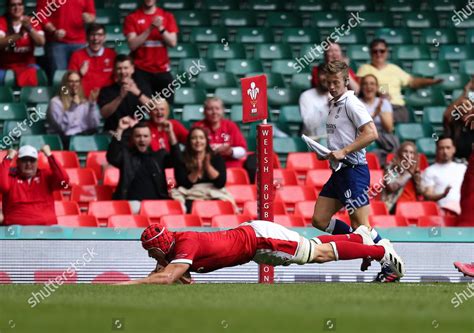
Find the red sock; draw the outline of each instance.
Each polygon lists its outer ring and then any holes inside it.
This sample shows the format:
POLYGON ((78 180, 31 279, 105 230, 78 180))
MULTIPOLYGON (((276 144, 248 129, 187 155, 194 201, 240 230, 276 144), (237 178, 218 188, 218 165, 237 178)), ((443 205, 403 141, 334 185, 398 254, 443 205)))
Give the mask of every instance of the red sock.
POLYGON ((381 260, 385 253, 384 247, 375 245, 367 245, 359 244, 352 242, 340 242, 334 243, 337 249, 338 255, 338 260, 349 260, 361 258, 368 258, 376 260, 381 260))
POLYGON ((362 236, 358 234, 350 233, 351 234, 329 235, 324 235, 316 237, 317 238, 323 243, 328 243, 332 241, 335 242, 342 242, 340 241, 347 242, 353 242, 362 244, 363 240, 362 236))

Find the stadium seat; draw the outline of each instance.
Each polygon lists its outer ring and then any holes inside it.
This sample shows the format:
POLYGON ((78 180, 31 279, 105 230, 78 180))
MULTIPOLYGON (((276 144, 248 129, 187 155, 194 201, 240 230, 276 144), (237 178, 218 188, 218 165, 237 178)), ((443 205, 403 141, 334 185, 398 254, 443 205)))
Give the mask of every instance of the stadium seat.
POLYGON ((227 178, 226 185, 245 185, 250 184, 250 183, 247 171, 243 168, 235 167, 230 167, 232 168, 227 168, 227 178))
POLYGON ((36 87, 22 87, 20 94, 20 102, 30 105, 40 103, 48 103, 53 96, 51 88, 46 86, 40 86, 36 87))
POLYGON ((217 88, 215 91, 215 96, 221 98, 224 104, 224 105, 228 106, 236 104, 241 104, 242 102, 242 98, 241 89, 239 88, 217 88))
POLYGON ((185 214, 183 207, 179 201, 173 200, 143 200, 141 204, 140 214, 148 217, 152 223, 159 223, 162 216, 167 215, 180 215, 185 214))
POLYGON ((435 202, 428 201, 426 202, 401 202, 397 204, 396 211, 396 215, 402 216, 406 217, 410 224, 416 224, 419 217, 424 216, 440 216, 440 212, 438 206, 435 202))
POLYGON ((9 87, 4 86, 0 86, 0 103, 12 103, 14 100, 13 92, 11 88, 9 87))
POLYGON ((297 174, 294 170, 290 169, 274 169, 273 171, 273 175, 274 183, 277 187, 281 186, 294 185, 298 185, 298 178, 297 174))
MULTIPOLYGON (((113 42, 117 43, 120 42, 125 43, 126 39, 123 33, 121 25, 117 25, 113 24, 114 25, 107 25, 105 26, 106 36, 106 41, 109 42, 113 42)), ((56 74, 57 70, 55 73, 56 74)))
POLYGON ((466 45, 441 45, 438 57, 445 60, 452 61, 459 61, 466 60, 474 58, 474 50, 470 47, 466 45))
MULTIPOLYGON (((42 120, 36 121, 38 122, 34 122, 29 126, 19 127, 19 120, 6 120, 3 124, 3 135, 12 137, 18 140, 18 137, 14 134, 16 131, 20 131, 22 135, 37 135, 46 133, 45 125, 46 121, 42 120)), ((28 119, 26 123, 28 125, 28 119)), ((1 121, 1 116, 0 119, 1 121)))
POLYGON ((125 200, 115 200, 113 201, 94 201, 90 202, 89 206, 88 215, 94 216, 98 219, 100 226, 105 226, 109 217, 115 215, 133 215, 129 202, 125 200))
POLYGON ((112 228, 145 228, 149 226, 150 222, 147 216, 139 215, 112 215, 108 219, 107 227, 112 228))
POLYGON ((291 79, 290 86, 294 89, 298 91, 304 91, 309 89, 312 88, 312 82, 311 84, 312 77, 310 73, 301 73, 297 74, 293 74, 292 78, 291 79))
POLYGON ((58 163, 59 163, 65 168, 80 168, 80 164, 76 153, 72 151, 53 151, 52 153, 58 163))
POLYGON ((237 10, 239 7, 239 2, 236 0, 203 0, 202 3, 203 8, 214 11, 222 11, 237 10))
POLYGON ((225 64, 225 71, 239 76, 243 76, 250 73, 255 72, 263 72, 263 66, 259 60, 251 59, 228 59, 225 64))
POLYGON ((419 107, 439 105, 446 105, 446 102, 443 91, 438 87, 434 87, 422 88, 415 90, 410 90, 405 93, 405 100, 408 105, 414 107, 419 107))
POLYGON ((410 31, 408 28, 380 28, 375 31, 375 37, 383 39, 390 45, 399 44, 412 44, 412 39, 410 31))
POLYGON ((247 1, 249 9, 256 11, 272 11, 283 10, 285 7, 285 0, 251 0, 247 1))
POLYGON ((188 88, 182 87, 181 89, 177 89, 175 93, 175 100, 174 104, 176 105, 197 104, 203 104, 204 100, 206 99, 206 95, 205 91, 201 88, 188 88))
MULTIPOLYGON (((384 171, 382 170, 369 170, 370 174, 370 186, 373 187, 374 187, 375 184, 379 184, 381 186, 383 182, 383 177, 384 171)), ((380 188, 374 188, 374 191, 380 190, 380 188)))
POLYGON ((224 214, 226 215, 217 215, 212 217, 211 223, 211 227, 216 228, 234 228, 238 227, 241 223, 247 222, 251 220, 251 218, 252 217, 245 215, 224 214))
POLYGON ((204 108, 201 103, 196 105, 190 104, 192 105, 185 105, 183 108, 182 117, 182 121, 185 122, 193 122, 201 120, 204 118, 204 108))
POLYGON ((27 118, 27 113, 26 106, 22 103, 0 103, 0 121, 9 120, 23 120, 27 118))
POLYGON ((474 60, 464 60, 459 63, 459 70, 462 74, 463 73, 470 75, 474 75, 474 60))
POLYGON ((343 10, 347 12, 352 12, 361 11, 359 12, 366 11, 372 11, 374 10, 374 6, 373 2, 364 0, 340 0, 340 5, 342 9, 343 10))
POLYGON ((424 137, 431 136, 431 133, 428 133, 426 129, 422 124, 418 123, 402 123, 396 125, 395 130, 396 135, 398 136, 401 142, 406 141, 415 141, 420 138, 424 137))
POLYGON ((298 44, 304 44, 315 43, 320 40, 320 35, 318 31, 314 29, 308 28, 304 28, 291 27, 283 29, 282 41, 283 43, 298 44))
POLYGON ((57 217, 58 225, 64 227, 98 227, 99 225, 97 218, 95 216, 87 215, 69 215, 65 216, 59 216, 57 217))
POLYGON ((402 45, 394 45, 392 51, 392 59, 395 61, 402 61, 423 60, 427 60, 431 58, 429 47, 426 45, 413 45, 406 44, 402 45))
POLYGON ((437 127, 441 127, 442 129, 443 123, 443 118, 446 107, 442 106, 428 106, 423 108, 423 119, 422 117, 423 124, 427 124, 432 126, 433 128, 437 127))
POLYGON ((198 215, 202 220, 204 224, 210 224, 213 216, 219 215, 223 215, 227 214, 231 215, 235 214, 234 208, 231 202, 226 201, 214 200, 195 200, 192 205, 192 209, 191 213, 194 215, 198 215))
POLYGON ((256 201, 257 199, 257 193, 256 186, 254 185, 228 185, 230 186, 226 186, 227 191, 230 193, 236 202, 239 208, 243 208, 244 203, 248 201, 256 201))
POLYGON ((408 223, 405 217, 401 216, 387 215, 370 215, 369 217, 369 221, 372 227, 387 228, 404 227, 408 226, 408 223))
POLYGON ((196 84, 197 87, 202 88, 206 90, 214 90, 220 87, 237 87, 237 82, 233 74, 224 72, 203 72, 198 76, 196 84))
POLYGON ((54 201, 56 217, 57 216, 76 215, 80 215, 80 211, 77 202, 73 201, 54 201))
POLYGON ((90 202, 95 201, 107 201, 112 200, 112 196, 113 192, 111 186, 99 185, 77 185, 72 187, 71 196, 71 201, 76 201, 81 209, 86 210, 90 202))
POLYGON ((265 60, 286 59, 292 58, 292 52, 290 47, 288 44, 278 43, 273 44, 256 44, 254 56, 257 59, 265 60))
POLYGON ((86 159, 86 168, 88 168, 93 169, 95 173, 98 180, 102 180, 105 168, 109 165, 106 159, 106 151, 90 151, 92 152, 88 152, 86 159))
POLYGON ((175 59, 194 58, 199 58, 199 51, 197 45, 193 44, 179 43, 175 48, 171 48, 168 50, 168 54, 171 59, 175 59))
POLYGON ((332 174, 332 170, 328 168, 329 169, 323 169, 309 170, 306 175, 306 180, 305 185, 315 187, 318 192, 322 189, 326 182, 328 181, 332 174))
POLYGON ((302 216, 294 215, 274 215, 274 220, 273 222, 281 225, 288 228, 301 227, 305 227, 305 221, 302 216))
POLYGON ((45 145, 49 145, 52 150, 63 150, 62 142, 59 136, 55 134, 50 134, 48 135, 25 135, 21 136, 20 142, 20 146, 27 145, 31 145, 39 150, 45 145))
POLYGON ((181 10, 173 13, 175 17, 177 25, 180 27, 195 27, 210 26, 211 22, 210 13, 207 11, 185 10, 181 10))
POLYGON ((366 62, 370 61, 370 51, 368 46, 364 44, 360 45, 348 45, 347 50, 347 56, 353 61, 362 61, 366 62))
POLYGON ((433 77, 438 74, 450 72, 449 63, 445 60, 414 60, 412 70, 413 75, 421 76, 426 77, 433 77))
POLYGON ((376 154, 374 153, 369 153, 371 152, 367 153, 366 152, 366 157, 369 169, 374 170, 380 170, 381 168, 379 160, 376 154))
POLYGON ((254 11, 240 10, 232 10, 228 11, 221 12, 220 19, 220 24, 224 26, 231 27, 252 27, 257 26, 257 16, 254 11))
POLYGON ((271 12, 266 15, 265 25, 274 29, 277 28, 282 28, 297 27, 301 26, 301 19, 299 15, 295 13, 289 12, 271 12))
POLYGON ((329 9, 328 3, 326 1, 318 0, 295 0, 294 3, 294 9, 298 11, 305 12, 324 11, 329 9))
POLYGON ((415 2, 409 2, 405 0, 385 0, 384 2, 383 0, 384 6, 384 11, 395 12, 411 12, 419 8, 415 2))
POLYGON ((354 29, 356 30, 351 30, 349 34, 342 34, 342 36, 338 36, 332 39, 333 40, 337 40, 337 43, 344 44, 366 44, 367 42, 367 38, 366 33, 364 30, 358 29, 354 29))
POLYGON ((294 211, 295 203, 302 201, 307 201, 311 200, 316 201, 317 197, 316 193, 314 188, 310 186, 301 186, 297 185, 295 186, 287 185, 289 186, 284 186, 280 188, 276 191, 276 200, 280 200, 284 202, 287 207, 290 211, 294 211))
POLYGON ((420 138, 416 140, 416 145, 419 152, 425 154, 428 159, 432 160, 435 158, 436 154, 436 143, 434 138, 430 136, 431 137, 420 138))
POLYGON ((311 201, 301 201, 296 203, 295 206, 294 214, 303 218, 308 226, 313 224, 312 223, 312 218, 314 213, 315 201, 309 200, 311 201))
POLYGON ((341 12, 329 11, 319 11, 321 12, 316 12, 312 14, 311 19, 310 17, 311 26, 318 28, 327 28, 332 29, 340 26, 347 21, 347 17, 346 17, 345 13, 341 12))
POLYGON ((300 178, 305 178, 307 171, 317 169, 322 169, 329 170, 329 160, 318 160, 315 153, 309 152, 295 153, 297 152, 291 152, 288 154, 286 168, 295 170, 300 178))
POLYGON ((275 89, 268 89, 267 93, 269 106, 277 108, 284 106, 298 104, 299 94, 297 90, 289 88, 279 88, 275 89))
POLYGON ((117 185, 119 181, 120 175, 120 170, 117 168, 113 167, 109 167, 105 169, 104 173, 104 177, 103 184, 115 188, 117 185))
POLYGON ((198 63, 205 67, 201 68, 201 72, 215 71, 217 70, 216 65, 214 60, 206 58, 184 58, 179 60, 178 67, 178 72, 182 73, 187 72, 188 72, 191 67, 196 67, 198 63))
POLYGON ((443 28, 430 28, 421 30, 421 42, 427 44, 432 44, 437 45, 439 42, 439 45, 453 44, 457 43, 456 33, 453 29, 443 28))
POLYGON ((363 16, 364 20, 363 22, 360 22, 360 27, 365 28, 382 28, 386 26, 393 26, 393 22, 392 15, 386 12, 382 12, 374 11, 372 12, 364 12, 363 16))
MULTIPOLYGON (((248 201, 244 203, 243 210, 242 214, 245 215, 249 216, 253 219, 257 219, 258 217, 257 201, 248 201)), ((284 202, 280 201, 274 201, 272 202, 273 214, 283 215, 287 214, 287 210, 285 205, 284 202)))
POLYGON ((160 7, 161 7, 169 11, 181 10, 185 10, 192 9, 194 5, 194 2, 190 0, 164 0, 160 2, 160 7))
POLYGON ((191 30, 190 37, 190 43, 221 43, 222 38, 228 39, 228 34, 226 28, 222 27, 215 26, 211 27, 196 27, 191 30))
POLYGON ((455 227, 457 224, 457 220, 456 216, 422 216, 418 218, 418 220, 417 227, 455 227))
POLYGON ((370 211, 369 215, 389 215, 389 213, 387 207, 384 202, 380 201, 371 201, 370 204, 370 211))
POLYGON ((269 43, 274 42, 272 30, 266 27, 241 27, 236 29, 235 42, 245 44, 269 43))
POLYGON ((84 168, 65 168, 65 170, 69 177, 69 184, 73 186, 78 185, 97 185, 97 180, 94 172, 92 169, 84 168))
POLYGON ((161 217, 160 222, 162 225, 168 228, 178 228, 197 227, 201 227, 202 225, 202 221, 200 217, 196 215, 192 215, 189 214, 185 215, 166 215, 161 217))
POLYGON ((120 24, 120 14, 117 8, 109 8, 103 9, 99 8, 97 9, 96 10, 96 18, 95 23, 106 25, 110 25, 114 24, 115 25, 120 24))
POLYGON ((444 91, 453 91, 457 89, 464 89, 465 86, 470 79, 468 75, 463 73, 444 73, 435 75, 436 80, 437 79, 441 79, 444 81, 437 85, 437 87, 438 87, 444 91))
POLYGON ((280 129, 291 136, 295 137, 299 137, 299 136, 303 122, 300 111, 299 110, 299 106, 293 106, 289 105, 287 106, 283 106, 280 110, 280 115, 277 124, 279 129, 280 129))
MULTIPOLYGON (((273 60, 271 65, 271 69, 272 73, 290 76, 297 74, 297 64, 294 59, 284 59, 282 60, 273 60)), ((269 86, 271 86, 270 83, 269 86)))
POLYGON ((437 26, 438 17, 435 13, 431 12, 423 11, 425 12, 409 12, 401 14, 401 21, 402 25, 411 29, 418 29, 431 28, 437 26))
POLYGON ((210 44, 207 51, 207 57, 211 59, 221 60, 232 59, 246 59, 246 52, 244 47, 242 44, 232 43, 227 45, 217 44, 210 44))
POLYGON ((289 137, 291 138, 274 138, 274 149, 275 153, 277 153, 280 159, 285 159, 289 152, 305 152, 307 151, 307 147, 305 143, 303 142, 301 138, 293 138, 289 137))
POLYGON ((16 87, 16 81, 15 74, 13 70, 6 70, 5 73, 3 85, 10 87, 16 87))

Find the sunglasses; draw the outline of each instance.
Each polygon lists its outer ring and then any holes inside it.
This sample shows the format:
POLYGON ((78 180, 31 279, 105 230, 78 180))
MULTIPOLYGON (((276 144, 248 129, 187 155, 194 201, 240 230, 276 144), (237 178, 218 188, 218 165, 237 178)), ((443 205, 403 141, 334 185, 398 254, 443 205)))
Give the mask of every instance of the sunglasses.
POLYGON ((370 52, 373 54, 382 54, 386 53, 387 50, 385 49, 374 49, 370 52))

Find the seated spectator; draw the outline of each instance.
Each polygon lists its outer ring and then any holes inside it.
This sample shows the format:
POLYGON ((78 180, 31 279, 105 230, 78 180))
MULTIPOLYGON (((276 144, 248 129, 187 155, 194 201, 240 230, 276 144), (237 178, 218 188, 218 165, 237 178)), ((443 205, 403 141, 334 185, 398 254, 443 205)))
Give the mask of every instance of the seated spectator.
POLYGON ((37 11, 32 14, 32 21, 35 26, 41 24, 46 34, 47 43, 45 50, 48 63, 50 80, 52 79, 55 71, 67 69, 70 58, 73 52, 85 46, 86 42, 86 25, 94 22, 96 13, 94 0, 68 1, 60 1, 60 4, 55 4, 54 10, 51 9, 51 3, 55 3, 48 0, 37 0, 37 11))
POLYGON ((120 120, 117 128, 106 154, 107 162, 120 170, 120 177, 118 185, 112 199, 119 200, 150 200, 169 199, 165 170, 167 166, 167 152, 163 149, 153 153, 150 148, 151 138, 151 134, 148 125, 144 122, 140 122, 130 117, 123 117, 120 120), (131 136, 129 141, 127 138, 127 133, 123 133, 131 128, 131 136))
POLYGON ((422 194, 421 177, 419 166, 419 157, 416 146, 413 142, 405 141, 399 148, 390 164, 386 167, 383 179, 384 179, 384 188, 382 192, 382 200, 386 205, 391 214, 395 213, 397 202, 417 201, 419 196, 422 194))
POLYGON ((91 93, 88 100, 85 98, 81 84, 81 80, 79 74, 73 71, 67 71, 63 77, 59 91, 59 95, 52 98, 49 104, 47 115, 47 121, 49 125, 48 132, 54 134, 59 134, 63 140, 64 147, 68 147, 71 135, 92 134, 96 132, 100 124, 100 115, 96 101, 99 92, 96 90, 91 93))
POLYGON ((81 75, 84 92, 86 97, 89 97, 91 91, 105 87, 113 84, 113 69, 116 53, 113 49, 104 47, 106 38, 105 35, 105 27, 101 24, 92 23, 87 29, 87 34, 88 44, 85 48, 78 50, 73 53, 69 62, 69 69, 77 72, 81 75))
POLYGON ((175 178, 178 187, 171 191, 171 196, 176 200, 181 202, 188 212, 190 212, 193 200, 224 200, 232 202, 236 208, 236 206, 233 198, 224 188, 226 181, 226 168, 224 159, 220 155, 213 152, 209 144, 207 134, 203 128, 196 127, 191 130, 187 139, 185 151, 181 153, 175 140, 172 146, 172 156, 174 163, 175 178))
POLYGON ((377 78, 373 74, 368 74, 361 79, 361 89, 359 95, 360 99, 371 115, 375 124, 379 135, 376 141, 379 148, 375 150, 382 165, 385 163, 387 154, 394 152, 399 148, 399 140, 394 134, 393 110, 391 104, 385 97, 380 95, 379 90, 379 86, 377 78))
POLYGON ((196 122, 192 127, 200 127, 205 128, 208 132, 209 143, 214 152, 224 157, 227 167, 242 167, 246 154, 247 146, 246 141, 236 124, 230 120, 224 119, 224 106, 222 100, 217 97, 209 97, 204 104, 204 120, 196 122))
POLYGON ((303 122, 303 134, 316 139, 328 136, 327 135, 326 130, 326 122, 329 111, 329 101, 330 95, 326 83, 326 73, 320 69, 316 71, 318 78, 312 81, 317 83, 314 87, 302 93, 299 99, 299 103, 300 111, 303 122))
MULTIPOLYGON (((349 66, 350 61, 347 57, 343 55, 341 47, 338 43, 331 43, 328 48, 324 53, 324 63, 319 65, 312 68, 312 86, 314 87, 319 86, 319 79, 318 72, 322 69, 324 65, 330 62, 337 61, 345 61, 349 66)), ((359 91, 359 87, 358 78, 354 71, 349 67, 349 87, 348 85, 349 90, 353 90, 356 95, 359 91)))
POLYGON ((14 150, 9 150, 8 154, 0 165, 0 191, 3 196, 3 203, 4 225, 52 225, 57 224, 54 203, 53 191, 68 188, 69 179, 63 167, 57 162, 48 145, 43 146, 41 150, 47 156, 50 168, 50 170, 44 170, 38 169, 38 152, 34 147, 27 145, 21 147, 18 152, 14 150), (10 170, 11 165, 13 160, 18 153, 17 168, 10 170))
POLYGON ((436 143, 436 162, 425 170, 422 176, 422 180, 423 194, 426 200, 433 201, 437 201, 438 205, 448 214, 460 214, 460 197, 461 187, 467 167, 463 164, 454 162, 453 160, 456 149, 451 138, 442 136, 436 143))
POLYGON ((33 27, 29 17, 25 15, 25 8, 23 0, 6 0, 7 9, 6 14, 0 18, 0 84, 3 84, 5 76, 6 70, 12 70, 15 72, 16 84, 21 87, 26 86, 36 86, 38 83, 36 71, 39 67, 35 63, 34 50, 35 46, 43 46, 45 43, 44 33, 39 25, 33 27))
POLYGON ((147 96, 151 96, 151 91, 148 90, 147 86, 135 81, 134 76, 135 71, 132 58, 126 55, 118 55, 115 60, 114 70, 115 74, 115 83, 101 89, 98 100, 101 115, 105 120, 104 130, 109 131, 116 129, 121 118, 128 116, 134 117, 141 112, 141 108, 147 108, 148 103, 155 103, 147 96))
POLYGON ((404 101, 401 91, 402 87, 408 87, 416 89, 440 83, 443 79, 436 79, 417 77, 413 77, 398 66, 387 62, 388 56, 388 46, 385 40, 381 39, 375 39, 370 43, 371 63, 362 65, 357 72, 358 77, 363 77, 369 74, 373 74, 378 80, 380 88, 379 90, 381 94, 386 95, 393 107, 394 119, 396 123, 409 121, 409 114, 404 101))
POLYGON ((178 142, 185 145, 188 134, 188 130, 178 120, 172 119, 168 119, 170 111, 169 104, 165 99, 155 100, 154 107, 150 111, 150 121, 148 122, 151 132, 151 148, 154 152, 160 149, 164 149, 168 152, 170 151, 169 134, 168 127, 171 125, 173 132, 176 137, 178 142))
POLYGON ((455 157, 460 158, 468 159, 472 151, 472 146, 474 143, 474 128, 472 120, 474 117, 474 76, 472 76, 470 81, 466 85, 462 95, 451 104, 446 110, 444 116, 444 134, 449 137, 454 141, 456 148, 456 153, 455 157))

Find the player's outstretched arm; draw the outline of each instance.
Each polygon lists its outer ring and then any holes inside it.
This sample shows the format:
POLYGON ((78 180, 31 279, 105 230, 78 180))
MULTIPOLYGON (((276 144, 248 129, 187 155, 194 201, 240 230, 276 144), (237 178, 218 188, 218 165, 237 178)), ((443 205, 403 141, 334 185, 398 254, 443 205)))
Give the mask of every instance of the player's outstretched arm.
POLYGON ((162 270, 156 273, 151 274, 147 277, 141 279, 133 280, 125 282, 118 284, 125 285, 148 284, 172 284, 179 280, 183 281, 183 275, 187 272, 189 268, 189 264, 169 264, 162 270))

